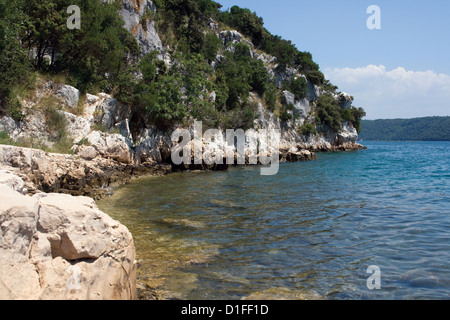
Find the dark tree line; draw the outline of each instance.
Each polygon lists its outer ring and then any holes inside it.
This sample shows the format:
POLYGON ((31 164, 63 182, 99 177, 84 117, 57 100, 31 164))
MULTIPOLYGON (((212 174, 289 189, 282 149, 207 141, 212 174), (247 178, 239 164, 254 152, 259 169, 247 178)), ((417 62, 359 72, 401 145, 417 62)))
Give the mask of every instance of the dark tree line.
POLYGON ((364 140, 392 141, 450 141, 450 117, 427 117, 423 118, 403 119, 375 120, 362 120, 362 131, 360 138, 364 140))

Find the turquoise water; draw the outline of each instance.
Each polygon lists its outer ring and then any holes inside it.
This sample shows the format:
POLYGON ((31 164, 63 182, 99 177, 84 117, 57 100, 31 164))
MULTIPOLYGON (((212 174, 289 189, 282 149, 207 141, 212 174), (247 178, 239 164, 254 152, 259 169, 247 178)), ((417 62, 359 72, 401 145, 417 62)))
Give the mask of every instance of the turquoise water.
POLYGON ((117 190, 114 196, 99 202, 99 207, 126 225, 134 235, 139 261, 139 280, 152 289, 159 290, 163 298, 200 299, 234 299, 251 298, 288 299, 307 298, 344 299, 450 299, 450 142, 364 142, 368 150, 343 153, 320 153, 317 161, 281 164, 279 175, 262 177, 258 167, 237 167, 225 172, 186 173, 138 180, 117 190), (372 265, 380 266, 381 274, 381 290, 369 290, 367 286, 367 268, 372 265))

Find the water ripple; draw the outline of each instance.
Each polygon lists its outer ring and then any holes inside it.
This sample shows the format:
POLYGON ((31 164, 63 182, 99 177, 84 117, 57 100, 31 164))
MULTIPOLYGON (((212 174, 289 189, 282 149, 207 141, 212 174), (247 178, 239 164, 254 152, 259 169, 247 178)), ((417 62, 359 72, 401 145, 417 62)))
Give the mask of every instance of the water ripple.
POLYGON ((256 167, 233 168, 226 172, 191 173, 141 179, 117 190, 114 196, 99 202, 99 207, 129 227, 135 238, 137 253, 140 262, 139 279, 150 287, 165 292, 164 297, 195 299, 289 298, 364 299, 448 299, 450 295, 450 173, 450 143, 379 142, 368 144, 368 150, 351 153, 319 154, 318 161, 280 165, 279 175, 272 177, 261 177, 256 167), (382 290, 371 291, 366 287, 367 269, 371 265, 378 265, 382 271, 382 290))

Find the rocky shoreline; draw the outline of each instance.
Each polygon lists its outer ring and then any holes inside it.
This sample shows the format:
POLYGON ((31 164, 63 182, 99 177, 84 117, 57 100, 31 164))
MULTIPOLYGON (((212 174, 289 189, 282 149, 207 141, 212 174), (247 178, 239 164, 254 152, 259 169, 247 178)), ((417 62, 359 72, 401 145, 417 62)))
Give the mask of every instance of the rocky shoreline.
MULTIPOLYGON (((24 181, 26 193, 33 195, 39 192, 68 194, 74 196, 86 196, 98 200, 110 194, 113 187, 125 184, 135 177, 151 175, 165 175, 175 171, 202 170, 220 171, 228 169, 228 165, 185 165, 177 166, 167 163, 156 164, 149 162, 145 162, 138 165, 121 163, 109 158, 99 158, 88 160, 83 159, 76 155, 60 154, 49 153, 41 150, 4 145, 0 145, 0 165, 10 170, 24 181)), ((354 151, 366 148, 358 144, 352 144, 329 148, 318 146, 313 148, 314 152, 307 150, 296 151, 282 150, 280 157, 281 162, 288 162, 311 161, 317 159, 315 152, 354 151)))
POLYGON ((85 160, 76 155, 58 154, 47 153, 41 150, 10 146, 0 145, 0 164, 7 167, 24 180, 28 195, 32 195, 40 192, 69 194, 75 196, 86 196, 97 200, 109 194, 111 187, 126 183, 134 177, 138 177, 144 175, 163 175, 168 173, 172 170, 170 165, 159 164, 151 165, 146 163, 138 166, 130 164, 124 164, 111 159, 104 158, 100 158, 93 160, 85 160))

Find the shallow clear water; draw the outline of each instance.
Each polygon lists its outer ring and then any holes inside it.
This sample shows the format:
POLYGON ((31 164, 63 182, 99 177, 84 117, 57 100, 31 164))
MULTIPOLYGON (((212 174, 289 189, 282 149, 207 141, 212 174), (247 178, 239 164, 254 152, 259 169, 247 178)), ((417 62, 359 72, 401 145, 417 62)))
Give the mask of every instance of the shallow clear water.
POLYGON ((237 167, 225 172, 186 173, 140 179, 117 189, 114 195, 97 203, 100 208, 127 226, 134 235, 139 263, 139 281, 161 292, 162 297, 188 299, 236 299, 249 298, 290 299, 322 297, 326 299, 450 299, 450 142, 364 142, 368 149, 356 152, 318 154, 318 161, 281 164, 277 176, 260 176, 259 167, 237 167), (377 265, 381 270, 381 290, 369 290, 367 286, 367 267, 377 265))

